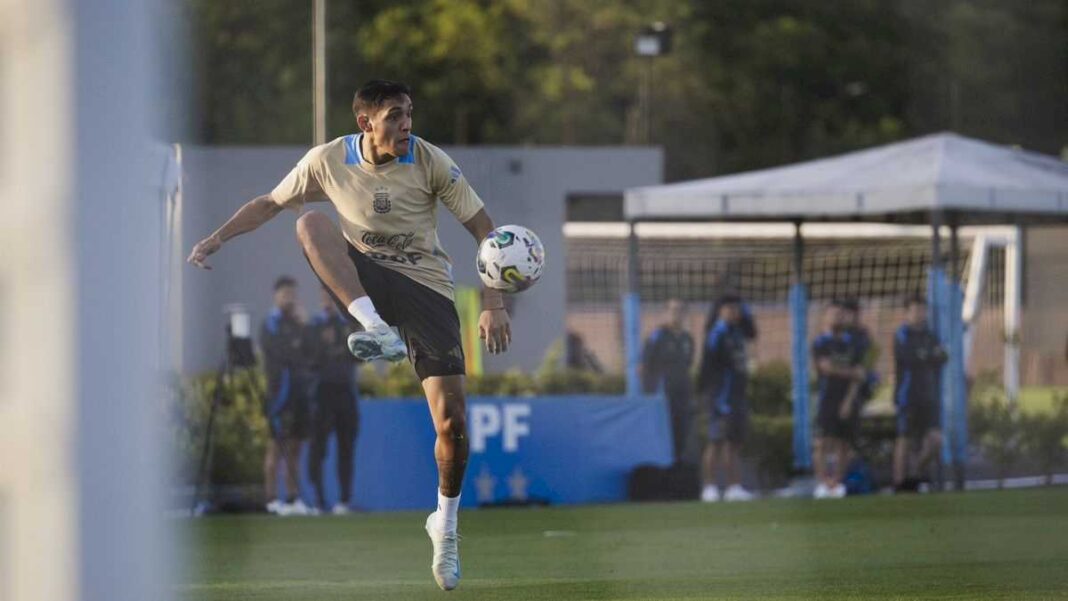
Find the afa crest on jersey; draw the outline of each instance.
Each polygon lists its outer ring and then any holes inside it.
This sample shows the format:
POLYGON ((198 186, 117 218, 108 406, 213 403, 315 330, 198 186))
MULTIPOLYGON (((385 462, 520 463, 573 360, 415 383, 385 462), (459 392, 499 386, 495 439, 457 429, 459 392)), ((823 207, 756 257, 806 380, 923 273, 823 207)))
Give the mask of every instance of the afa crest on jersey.
POLYGON ((376 213, 382 214, 387 213, 391 210, 391 205, 389 192, 388 188, 380 186, 375 189, 373 196, 373 207, 376 213))

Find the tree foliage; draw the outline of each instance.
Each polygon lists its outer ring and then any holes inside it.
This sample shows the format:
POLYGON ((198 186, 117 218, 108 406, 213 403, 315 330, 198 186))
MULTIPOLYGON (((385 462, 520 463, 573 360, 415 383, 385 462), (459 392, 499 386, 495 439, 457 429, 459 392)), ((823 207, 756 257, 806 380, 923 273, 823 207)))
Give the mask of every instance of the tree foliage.
MULTIPOLYGON (((413 86, 417 132, 441 144, 619 144, 641 142, 639 91, 649 84, 650 142, 666 148, 668 180, 704 176, 792 162, 944 129, 1058 154, 1068 139, 1068 1, 1013 2, 1009 0, 829 0, 821 3, 784 0, 415 0, 329 2, 329 133, 337 136, 352 130, 351 96, 361 82, 374 78, 401 79, 413 86), (634 56, 634 38, 641 28, 658 19, 674 26, 674 52, 652 59, 634 56)), ((216 144, 308 144, 311 138, 311 4, 282 0, 187 0, 195 60, 195 141, 216 144)))

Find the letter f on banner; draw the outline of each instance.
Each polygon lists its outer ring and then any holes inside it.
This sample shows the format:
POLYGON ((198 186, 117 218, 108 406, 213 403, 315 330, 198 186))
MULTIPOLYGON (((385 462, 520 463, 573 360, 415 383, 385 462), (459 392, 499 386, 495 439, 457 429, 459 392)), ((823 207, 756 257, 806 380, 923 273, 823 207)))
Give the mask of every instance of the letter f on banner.
POLYGON ((518 449, 518 439, 522 436, 527 436, 530 434, 529 423, 525 420, 530 417, 531 407, 527 404, 509 404, 504 406, 504 431, 503 450, 506 452, 516 452, 518 449))
POLYGON ((470 408, 470 422, 471 452, 480 453, 485 451, 487 438, 500 434, 501 428, 500 412, 496 406, 488 404, 473 404, 470 408))

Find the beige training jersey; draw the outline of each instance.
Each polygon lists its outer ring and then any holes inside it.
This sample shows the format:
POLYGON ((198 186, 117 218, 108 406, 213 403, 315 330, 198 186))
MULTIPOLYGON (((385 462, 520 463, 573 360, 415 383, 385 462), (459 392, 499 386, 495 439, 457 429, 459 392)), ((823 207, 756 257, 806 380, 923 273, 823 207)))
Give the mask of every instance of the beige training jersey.
POLYGON ((311 149, 269 195, 275 202, 287 208, 299 208, 303 203, 329 199, 337 209, 343 234, 355 248, 381 265, 401 273, 451 299, 453 295, 452 264, 438 240, 436 215, 438 198, 462 223, 468 221, 483 207, 483 203, 465 179, 461 171, 444 151, 423 140, 411 135, 408 154, 381 165, 364 161, 361 151, 361 133, 339 138, 311 149))

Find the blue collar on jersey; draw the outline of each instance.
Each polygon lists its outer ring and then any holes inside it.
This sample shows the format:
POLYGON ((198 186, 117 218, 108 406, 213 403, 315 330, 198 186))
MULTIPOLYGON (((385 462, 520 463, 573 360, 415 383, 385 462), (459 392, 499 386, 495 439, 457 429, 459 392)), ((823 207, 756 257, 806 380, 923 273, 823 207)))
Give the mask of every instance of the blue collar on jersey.
MULTIPOLYGON (((354 165, 361 164, 364 160, 361 147, 363 133, 360 134, 352 134, 345 136, 344 141, 346 152, 345 165, 354 165)), ((410 135, 410 140, 408 153, 404 156, 397 159, 400 164, 415 164, 414 151, 418 138, 414 135, 410 135)))

